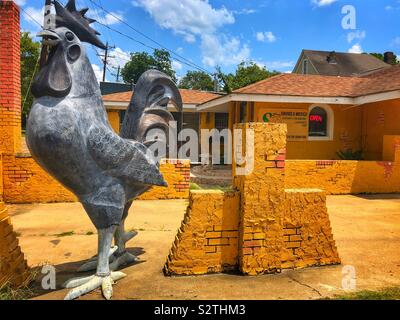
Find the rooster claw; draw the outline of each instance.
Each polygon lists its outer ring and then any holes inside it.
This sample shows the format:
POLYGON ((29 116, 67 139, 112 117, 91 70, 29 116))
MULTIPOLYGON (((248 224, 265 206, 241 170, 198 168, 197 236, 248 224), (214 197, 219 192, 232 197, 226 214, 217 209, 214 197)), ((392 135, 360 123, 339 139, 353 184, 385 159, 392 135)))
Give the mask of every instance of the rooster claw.
POLYGON ((112 285, 117 281, 127 276, 125 273, 119 272, 112 272, 107 276, 100 276, 96 275, 88 277, 79 278, 75 278, 68 281, 64 284, 64 288, 73 288, 67 295, 63 300, 73 300, 94 290, 101 287, 103 295, 105 299, 110 300, 113 294, 113 290, 112 285))

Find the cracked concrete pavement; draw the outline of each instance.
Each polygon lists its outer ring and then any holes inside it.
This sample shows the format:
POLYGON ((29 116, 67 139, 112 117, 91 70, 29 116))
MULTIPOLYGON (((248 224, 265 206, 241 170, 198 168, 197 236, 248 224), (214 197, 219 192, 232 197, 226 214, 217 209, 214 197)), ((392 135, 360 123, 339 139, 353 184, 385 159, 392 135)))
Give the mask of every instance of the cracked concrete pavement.
MULTIPOLYGON (((182 200, 154 201, 135 201, 126 224, 128 228, 139 230, 139 235, 128 243, 130 250, 141 258, 141 262, 124 269, 127 277, 114 285, 114 299, 284 299, 318 299, 342 293, 342 270, 345 265, 355 266, 357 281, 357 290, 400 286, 400 195, 380 195, 378 196, 329 196, 327 202, 332 226, 342 265, 300 270, 287 270, 280 274, 249 277, 233 274, 226 274, 189 277, 165 277, 162 272, 162 268, 185 211, 187 202, 182 200)), ((15 229, 20 236, 21 246, 31 266, 35 266, 49 263, 55 266, 57 271, 57 289, 53 291, 38 290, 35 299, 62 299, 68 292, 60 287, 65 280, 78 275, 74 272, 84 261, 96 254, 97 240, 96 231, 79 203, 70 204, 45 204, 9 205, 15 229)), ((96 291, 81 298, 84 299, 101 299, 100 291, 96 291)))

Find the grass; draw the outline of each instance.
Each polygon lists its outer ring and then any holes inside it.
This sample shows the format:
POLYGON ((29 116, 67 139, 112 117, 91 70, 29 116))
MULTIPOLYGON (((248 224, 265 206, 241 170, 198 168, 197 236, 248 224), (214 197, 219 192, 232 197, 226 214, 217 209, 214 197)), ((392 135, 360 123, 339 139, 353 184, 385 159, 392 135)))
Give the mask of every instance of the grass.
POLYGON ((226 192, 227 191, 232 191, 232 187, 230 186, 209 185, 199 185, 195 183, 190 183, 190 190, 218 190, 226 192))
POLYGON ((73 231, 69 231, 67 232, 62 233, 53 235, 57 237, 59 238, 62 237, 72 236, 76 233, 73 231))
POLYGON ((31 286, 37 277, 39 272, 39 268, 30 269, 28 278, 23 285, 15 289, 8 280, 2 285, 0 287, 0 300, 27 300, 35 296, 35 294, 31 286))
POLYGON ((400 287, 390 287, 392 288, 387 288, 376 291, 365 290, 336 296, 332 299, 339 300, 400 300, 400 287))

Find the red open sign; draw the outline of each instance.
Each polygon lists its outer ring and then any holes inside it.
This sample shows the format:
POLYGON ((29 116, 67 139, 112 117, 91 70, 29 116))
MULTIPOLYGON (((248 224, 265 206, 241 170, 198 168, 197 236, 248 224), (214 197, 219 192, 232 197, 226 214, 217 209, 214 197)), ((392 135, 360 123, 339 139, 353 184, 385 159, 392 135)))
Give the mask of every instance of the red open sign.
POLYGON ((310 115, 310 121, 313 122, 318 122, 323 123, 323 117, 319 115, 310 115))

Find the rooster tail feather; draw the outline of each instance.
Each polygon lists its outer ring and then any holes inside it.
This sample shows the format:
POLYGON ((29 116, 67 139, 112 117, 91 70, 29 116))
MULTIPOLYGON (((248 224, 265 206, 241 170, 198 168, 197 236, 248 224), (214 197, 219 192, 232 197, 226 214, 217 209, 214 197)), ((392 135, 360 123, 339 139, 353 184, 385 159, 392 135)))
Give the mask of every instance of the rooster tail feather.
POLYGON ((174 120, 173 116, 168 110, 168 104, 173 103, 182 116, 182 99, 179 91, 172 79, 160 71, 154 70, 148 70, 139 79, 135 87, 134 93, 124 119, 121 131, 121 137, 138 141, 148 146, 157 141, 156 140, 146 141, 146 136, 149 131, 155 129, 163 131, 168 138, 169 122, 174 120))

